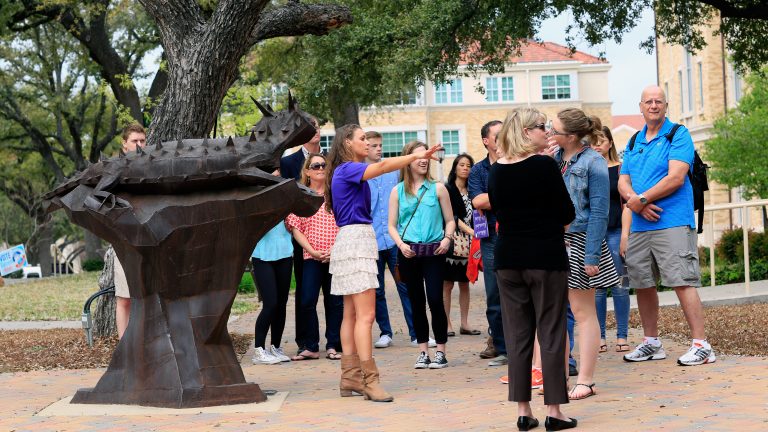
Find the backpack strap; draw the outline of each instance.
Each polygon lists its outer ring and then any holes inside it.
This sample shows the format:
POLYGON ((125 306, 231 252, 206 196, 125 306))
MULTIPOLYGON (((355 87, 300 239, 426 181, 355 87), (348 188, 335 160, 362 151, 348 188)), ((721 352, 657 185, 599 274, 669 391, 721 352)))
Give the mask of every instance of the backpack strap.
MULTIPOLYGON (((672 140, 677 131, 682 125, 680 124, 674 123, 672 128, 668 133, 664 135, 667 140, 671 143, 672 140)), ((640 132, 641 131, 637 131, 631 138, 628 146, 630 151, 632 151, 633 150, 636 139, 640 132)))
POLYGON ((633 150, 636 139, 640 131, 637 131, 631 138, 628 145, 630 151, 632 151, 633 150))

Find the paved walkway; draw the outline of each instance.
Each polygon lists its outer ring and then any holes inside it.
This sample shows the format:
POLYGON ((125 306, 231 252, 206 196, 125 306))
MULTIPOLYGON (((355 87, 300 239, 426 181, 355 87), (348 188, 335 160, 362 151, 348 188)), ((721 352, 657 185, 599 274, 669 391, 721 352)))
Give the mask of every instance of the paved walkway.
MULTIPOLYGON (((506 368, 491 367, 476 355, 484 346, 484 336, 460 336, 449 339, 448 356, 450 367, 440 370, 416 370, 412 368, 417 352, 409 343, 396 293, 388 288, 390 314, 395 332, 395 346, 375 351, 384 386, 396 397, 392 404, 370 403, 359 398, 338 398, 338 362, 323 359, 270 366, 250 364, 250 351, 243 359, 243 370, 248 380, 259 383, 264 388, 290 393, 278 412, 236 413, 172 414, 93 416, 35 416, 38 412, 60 399, 70 396, 79 388, 93 386, 104 370, 56 371, 0 374, 0 430, 295 430, 332 431, 341 430, 402 431, 437 430, 441 431, 514 429, 516 405, 507 401, 507 386, 499 383, 498 378, 506 373, 506 368)), ((665 430, 747 431, 768 429, 768 358, 720 356, 716 364, 689 368, 678 367, 674 360, 686 350, 685 346, 664 340, 670 358, 663 361, 629 364, 622 361, 619 353, 601 353, 596 376, 598 396, 563 406, 564 412, 579 419, 580 430, 604 431, 609 430, 632 431, 665 430)), ((477 285, 471 288, 470 326, 485 329, 483 286, 477 285)), ((231 331, 252 333, 255 314, 249 314, 230 324, 231 331)), ((293 322, 289 319, 284 338, 286 351, 295 351, 293 322)), ((543 421, 545 414, 542 397, 533 393, 534 414, 543 421)), ((455 289, 452 318, 458 328, 458 301, 455 289)), ((642 334, 633 330, 630 336, 631 342, 638 343, 642 334)), ((290 299, 288 316, 293 317, 293 303, 290 299)))

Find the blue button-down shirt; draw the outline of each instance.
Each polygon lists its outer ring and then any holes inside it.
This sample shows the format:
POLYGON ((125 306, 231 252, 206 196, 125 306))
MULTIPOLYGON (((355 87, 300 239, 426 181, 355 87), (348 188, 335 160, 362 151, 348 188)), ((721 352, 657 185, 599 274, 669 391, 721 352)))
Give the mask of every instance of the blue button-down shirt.
POLYGON ((373 221, 372 223, 376 236, 379 251, 390 249, 396 245, 388 232, 389 199, 392 189, 396 186, 399 181, 397 172, 390 172, 368 180, 368 184, 371 192, 371 213, 373 221))
MULTIPOLYGON (((478 195, 488 193, 488 179, 490 172, 491 164, 489 159, 487 156, 486 158, 474 165, 471 169, 468 181, 468 194, 471 201, 478 195)), ((495 214, 492 210, 482 210, 487 219, 489 231, 495 232, 496 228, 496 218, 495 214)))

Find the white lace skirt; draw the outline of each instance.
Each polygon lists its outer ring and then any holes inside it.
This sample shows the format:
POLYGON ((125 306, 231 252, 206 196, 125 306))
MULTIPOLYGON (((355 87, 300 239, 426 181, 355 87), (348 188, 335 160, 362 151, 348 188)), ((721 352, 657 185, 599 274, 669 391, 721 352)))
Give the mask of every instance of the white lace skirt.
POLYGON ((375 233, 371 224, 348 225, 340 228, 331 251, 329 271, 333 276, 331 282, 331 295, 344 295, 355 294, 378 287, 378 269, 377 265, 378 249, 375 233))

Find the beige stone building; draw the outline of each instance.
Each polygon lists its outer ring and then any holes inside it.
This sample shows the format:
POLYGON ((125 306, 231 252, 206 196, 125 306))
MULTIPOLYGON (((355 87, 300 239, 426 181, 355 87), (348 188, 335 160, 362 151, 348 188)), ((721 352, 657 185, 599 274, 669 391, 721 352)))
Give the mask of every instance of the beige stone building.
MULTIPOLYGON (((701 51, 693 55, 683 46, 667 44, 664 40, 657 39, 657 72, 658 84, 665 90, 669 104, 668 115, 670 120, 684 124, 690 131, 696 147, 699 151, 704 143, 712 136, 714 121, 736 105, 745 90, 743 78, 736 73, 728 59, 728 53, 720 36, 712 35, 714 27, 704 30, 707 46, 701 51)), ((738 189, 731 190, 710 180, 710 190, 705 197, 706 203, 717 204, 743 201, 738 189)), ((720 233, 725 229, 743 225, 741 210, 730 211, 718 211, 715 215, 715 226, 714 239, 719 238, 720 233)), ((751 228, 763 230, 760 208, 753 208, 749 215, 751 228)), ((709 245, 709 218, 705 218, 705 234, 699 237, 701 244, 709 245)))
MULTIPOLYGON (((361 126, 366 130, 374 130, 383 134, 384 157, 398 155, 405 143, 418 138, 430 145, 441 143, 446 149, 445 171, 449 170, 453 159, 457 154, 468 152, 476 161, 485 157, 486 153, 481 141, 480 129, 486 122, 496 119, 503 121, 508 111, 519 106, 534 106, 550 117, 565 107, 577 107, 600 117, 607 126, 611 127, 611 105, 607 83, 610 64, 604 60, 579 51, 571 55, 566 47, 550 42, 539 43, 531 42, 522 46, 520 55, 511 59, 503 73, 492 75, 481 73, 476 76, 468 76, 462 68, 456 78, 445 84, 427 83, 400 105, 365 110, 360 113, 361 126)), ((322 129, 323 148, 329 146, 334 132, 331 124, 322 129)))

